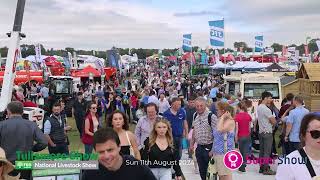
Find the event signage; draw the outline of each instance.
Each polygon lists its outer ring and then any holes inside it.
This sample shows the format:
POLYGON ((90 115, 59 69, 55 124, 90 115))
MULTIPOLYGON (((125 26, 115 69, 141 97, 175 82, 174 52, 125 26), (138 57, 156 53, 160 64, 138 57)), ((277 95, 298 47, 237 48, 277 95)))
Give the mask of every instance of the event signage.
POLYGON ((262 52, 263 50, 263 36, 255 36, 255 52, 262 52))
POLYGON ((224 46, 224 34, 225 36, 224 29, 224 20, 217 20, 215 21, 209 21, 210 33, 210 44, 215 48, 223 48, 224 46))
POLYGON ((184 52, 191 52, 192 50, 192 46, 191 42, 192 34, 184 34, 183 37, 183 44, 182 48, 184 52))

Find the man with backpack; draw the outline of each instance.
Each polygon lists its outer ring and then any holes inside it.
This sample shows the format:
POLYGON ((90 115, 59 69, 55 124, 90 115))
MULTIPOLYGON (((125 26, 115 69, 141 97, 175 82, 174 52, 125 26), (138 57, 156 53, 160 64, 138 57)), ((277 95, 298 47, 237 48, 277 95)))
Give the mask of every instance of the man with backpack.
POLYGON ((205 180, 206 178, 207 171, 210 158, 209 152, 211 151, 213 140, 212 129, 216 128, 216 125, 218 120, 217 116, 210 112, 207 107, 206 103, 206 99, 202 97, 198 97, 196 100, 196 112, 193 117, 194 117, 193 124, 192 122, 193 131, 191 143, 190 147, 190 151, 193 151, 192 146, 193 148, 195 143, 197 143, 197 145, 196 152, 195 152, 198 165, 200 174, 202 180, 205 180))

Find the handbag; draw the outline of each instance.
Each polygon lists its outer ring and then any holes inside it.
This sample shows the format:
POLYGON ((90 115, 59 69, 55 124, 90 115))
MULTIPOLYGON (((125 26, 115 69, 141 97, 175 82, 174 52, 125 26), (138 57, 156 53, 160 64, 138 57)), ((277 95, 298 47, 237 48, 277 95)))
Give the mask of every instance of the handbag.
MULTIPOLYGON (((212 156, 209 162, 207 171, 207 175, 206 180, 216 180, 218 179, 217 164, 216 164, 213 156, 212 156)), ((228 152, 227 151, 227 133, 225 133, 224 136, 224 153, 228 152)))
POLYGON ((135 157, 134 151, 131 144, 129 137, 127 132, 126 131, 126 136, 129 143, 130 149, 129 147, 130 151, 130 155, 134 157, 135 157))
POLYGON ((41 96, 38 100, 38 105, 44 105, 44 98, 42 97, 41 96))
POLYGON ((302 147, 299 151, 300 154, 302 158, 306 160, 306 163, 305 164, 309 172, 312 179, 313 180, 319 180, 320 178, 320 176, 317 176, 311 163, 309 158, 303 148, 302 147))

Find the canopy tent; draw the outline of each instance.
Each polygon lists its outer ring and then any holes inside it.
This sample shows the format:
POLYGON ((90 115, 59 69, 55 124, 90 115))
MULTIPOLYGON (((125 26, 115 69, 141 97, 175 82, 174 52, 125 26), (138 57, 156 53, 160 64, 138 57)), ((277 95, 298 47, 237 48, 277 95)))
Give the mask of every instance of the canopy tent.
MULTIPOLYGON (((22 60, 26 59, 27 60, 31 62, 37 62, 36 57, 35 55, 30 55, 25 58, 21 59, 22 60)), ((41 61, 39 62, 43 62, 44 60, 45 59, 49 56, 41 55, 40 59, 41 61)))
POLYGON ((103 72, 103 68, 104 68, 105 61, 104 59, 89 55, 78 55, 77 61, 80 62, 82 61, 84 65, 85 64, 94 64, 95 67, 99 70, 101 71, 99 72, 103 72))
POLYGON ((79 71, 74 73, 73 76, 76 77, 91 77, 89 76, 96 77, 100 77, 101 75, 101 73, 96 69, 89 65, 90 66, 88 66, 83 69, 79 71))
POLYGON ((47 67, 48 66, 57 67, 61 67, 62 65, 63 64, 59 61, 57 61, 57 58, 52 56, 49 56, 45 58, 44 61, 47 67))
POLYGON ((269 66, 263 69, 262 71, 271 72, 284 72, 288 71, 288 70, 282 67, 278 64, 276 63, 274 63, 269 66))
POLYGON ((211 68, 214 69, 224 69, 241 70, 259 70, 265 68, 271 64, 269 63, 260 63, 253 61, 237 61, 233 64, 229 63, 225 64, 220 61, 216 61, 218 62, 214 65, 209 67, 211 68))

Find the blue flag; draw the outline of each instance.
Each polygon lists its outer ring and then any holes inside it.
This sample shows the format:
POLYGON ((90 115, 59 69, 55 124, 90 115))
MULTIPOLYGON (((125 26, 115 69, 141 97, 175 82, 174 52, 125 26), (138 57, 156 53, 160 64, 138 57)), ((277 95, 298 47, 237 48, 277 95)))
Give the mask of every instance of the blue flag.
POLYGON ((259 52, 263 51, 263 36, 255 36, 255 52, 259 52))
POLYGON ((183 44, 182 48, 184 52, 191 52, 192 50, 191 37, 193 36, 190 34, 184 34, 183 37, 183 44))
POLYGON ((219 48, 224 47, 224 20, 219 20, 215 21, 209 21, 210 31, 210 44, 215 48, 219 48))

